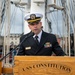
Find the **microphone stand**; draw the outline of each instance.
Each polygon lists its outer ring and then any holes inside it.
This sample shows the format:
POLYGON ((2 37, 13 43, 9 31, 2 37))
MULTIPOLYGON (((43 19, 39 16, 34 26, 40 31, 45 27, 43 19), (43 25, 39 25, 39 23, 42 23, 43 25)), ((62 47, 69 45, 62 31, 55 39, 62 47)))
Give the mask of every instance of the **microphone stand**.
POLYGON ((21 45, 26 39, 34 35, 34 33, 30 32, 30 34, 26 36, 25 37, 20 44, 19 43, 16 47, 9 52, 4 56, 0 59, 1 62, 4 58, 6 58, 7 54, 8 56, 13 50, 14 52, 14 49, 15 49, 21 45))

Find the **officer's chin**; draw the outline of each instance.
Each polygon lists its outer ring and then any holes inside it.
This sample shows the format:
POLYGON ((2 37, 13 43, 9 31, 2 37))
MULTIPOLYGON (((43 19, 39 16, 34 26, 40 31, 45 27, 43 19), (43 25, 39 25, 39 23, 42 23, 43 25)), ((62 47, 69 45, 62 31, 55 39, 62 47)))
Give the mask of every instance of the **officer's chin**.
POLYGON ((34 30, 34 34, 39 34, 40 32, 40 30, 36 29, 34 30))

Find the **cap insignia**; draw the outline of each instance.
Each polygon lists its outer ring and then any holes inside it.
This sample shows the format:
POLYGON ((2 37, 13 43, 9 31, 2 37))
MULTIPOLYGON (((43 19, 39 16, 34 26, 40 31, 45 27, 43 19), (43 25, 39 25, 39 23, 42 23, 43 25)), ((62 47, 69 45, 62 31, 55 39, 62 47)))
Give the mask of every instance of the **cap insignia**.
POLYGON ((31 20, 33 20, 37 17, 36 16, 35 14, 31 14, 30 17, 31 20))

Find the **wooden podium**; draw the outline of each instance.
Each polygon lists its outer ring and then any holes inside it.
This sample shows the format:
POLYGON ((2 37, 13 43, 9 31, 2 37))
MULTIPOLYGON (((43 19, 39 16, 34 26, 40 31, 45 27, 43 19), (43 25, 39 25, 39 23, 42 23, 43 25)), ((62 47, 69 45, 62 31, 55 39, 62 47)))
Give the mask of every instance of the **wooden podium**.
POLYGON ((14 74, 15 75, 75 75, 75 57, 66 57, 62 56, 64 57, 60 56, 62 57, 54 56, 15 56, 15 61, 13 70, 14 74))

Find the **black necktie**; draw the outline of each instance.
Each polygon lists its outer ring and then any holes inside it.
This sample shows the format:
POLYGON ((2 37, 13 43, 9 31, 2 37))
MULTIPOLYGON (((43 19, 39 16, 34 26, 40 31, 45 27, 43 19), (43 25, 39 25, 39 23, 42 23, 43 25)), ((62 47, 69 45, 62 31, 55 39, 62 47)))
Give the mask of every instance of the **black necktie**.
POLYGON ((39 43, 38 38, 40 37, 36 36, 35 35, 35 40, 38 45, 39 45, 39 43))

